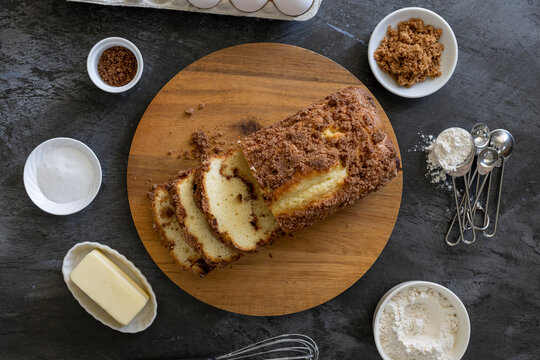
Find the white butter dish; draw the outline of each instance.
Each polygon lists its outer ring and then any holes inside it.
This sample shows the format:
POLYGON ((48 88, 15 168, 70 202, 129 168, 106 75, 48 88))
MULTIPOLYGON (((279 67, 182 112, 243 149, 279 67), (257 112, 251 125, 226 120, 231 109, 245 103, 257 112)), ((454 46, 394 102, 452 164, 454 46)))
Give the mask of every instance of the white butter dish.
POLYGON ((146 278, 134 264, 115 250, 105 245, 100 244, 96 242, 83 242, 76 245, 69 250, 64 259, 62 269, 63 276, 68 288, 79 303, 85 310, 97 320, 115 330, 125 333, 134 333, 142 331, 149 327, 153 322, 157 314, 157 300, 152 288, 146 278), (115 320, 78 287, 70 280, 70 275, 73 270, 80 262, 84 257, 95 249, 100 250, 103 254, 123 271, 139 286, 149 295, 149 299, 146 305, 128 325, 123 326, 115 320))

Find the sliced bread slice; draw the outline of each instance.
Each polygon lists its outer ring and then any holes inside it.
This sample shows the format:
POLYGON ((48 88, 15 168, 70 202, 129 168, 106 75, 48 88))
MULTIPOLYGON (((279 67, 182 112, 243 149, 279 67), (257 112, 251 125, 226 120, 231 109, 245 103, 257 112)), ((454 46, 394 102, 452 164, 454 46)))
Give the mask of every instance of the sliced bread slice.
POLYGON ((241 254, 232 247, 223 243, 213 234, 204 214, 194 200, 194 193, 196 186, 194 181, 196 169, 190 169, 180 173, 176 179, 172 181, 169 191, 176 207, 176 215, 180 225, 184 232, 186 240, 190 246, 203 256, 208 263, 218 266, 224 266, 239 259, 241 254))
POLYGON ((195 197, 207 219, 208 223, 213 231, 224 243, 232 245, 241 252, 254 252, 272 241, 274 237, 279 231, 279 227, 275 219, 260 193, 256 182, 251 174, 247 163, 241 151, 236 150, 226 154, 215 156, 209 159, 197 170, 196 179, 197 188, 195 192, 195 197))
POLYGON ((186 241, 183 230, 182 230, 175 214, 175 207, 169 193, 167 185, 163 185, 155 186, 149 194, 151 200, 154 219, 154 228, 160 232, 161 238, 173 259, 180 267, 194 272, 198 274, 202 277, 212 270, 213 266, 207 263, 204 258, 191 248, 186 241))

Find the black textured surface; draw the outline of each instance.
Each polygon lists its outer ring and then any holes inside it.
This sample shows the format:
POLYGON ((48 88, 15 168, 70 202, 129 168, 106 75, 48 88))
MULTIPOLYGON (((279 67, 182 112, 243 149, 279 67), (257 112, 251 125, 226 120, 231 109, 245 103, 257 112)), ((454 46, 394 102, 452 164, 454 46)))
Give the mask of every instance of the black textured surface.
POLYGON ((538 147, 540 106, 538 49, 540 45, 539 3, 535 1, 385 1, 325 0, 317 16, 306 23, 285 22, 133 8, 117 8, 50 0, 36 1, 0 1, 0 157, 0 359, 36 358, 61 359, 125 359, 215 355, 272 335, 294 331, 310 335, 320 344, 322 359, 378 359, 370 324, 377 301, 389 288, 405 280, 420 279, 434 281, 447 286, 461 297, 469 312, 472 328, 471 342, 464 359, 540 359, 540 313, 539 174, 538 147), (144 109, 162 86, 181 69, 205 55, 228 46, 250 42, 282 42, 305 47, 333 59, 354 73, 376 95, 394 126, 403 155, 405 181, 401 211, 389 243, 375 265, 354 286, 335 299, 312 310, 281 317, 251 317, 227 313, 195 300, 167 279, 150 258, 139 239, 131 219, 126 192, 126 166, 131 139, 144 109), (470 246, 447 247, 442 240, 451 215, 451 194, 438 190, 425 179, 423 153, 410 151, 420 140, 418 132, 437 134, 449 125, 469 128, 477 121, 511 130, 516 140, 516 149, 508 163, 501 223, 496 237, 470 246), (446 86, 432 96, 415 100, 398 98, 381 87, 370 72, 366 56, 370 32, 387 13, 412 4, 429 8, 443 16, 453 28, 459 44, 459 60, 455 73, 446 86), (158 318, 148 330, 138 334, 120 334, 98 323, 81 308, 65 287, 60 270, 63 257, 69 248, 80 241, 98 241, 111 246, 133 260, 151 282, 159 300, 158 318), (100 158, 104 173, 102 189, 93 203, 81 213, 65 217, 51 216, 36 208, 26 195, 21 177, 26 156, 42 141, 60 136, 74 137, 88 144, 100 158), (86 74, 86 54, 97 41, 109 36, 122 36, 136 43, 145 58, 144 74, 137 87, 122 95, 110 95, 96 88, 86 74))

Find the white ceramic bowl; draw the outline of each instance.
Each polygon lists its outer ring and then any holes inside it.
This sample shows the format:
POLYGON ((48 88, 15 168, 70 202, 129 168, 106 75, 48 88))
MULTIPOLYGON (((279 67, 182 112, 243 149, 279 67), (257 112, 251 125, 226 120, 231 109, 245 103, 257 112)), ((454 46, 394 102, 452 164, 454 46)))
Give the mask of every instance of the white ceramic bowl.
POLYGON ((56 215, 67 215, 75 213, 83 209, 91 203, 97 194, 100 188, 102 180, 102 170, 98 158, 90 148, 80 141, 70 138, 59 137, 47 140, 36 147, 31 153, 26 161, 23 173, 23 179, 25 188, 28 195, 35 205, 44 211, 56 215), (44 156, 51 151, 60 148, 69 148, 74 149, 86 156, 93 166, 93 181, 82 198, 66 203, 57 203, 47 198, 40 189, 37 176, 38 169, 44 156))
POLYGON ((462 358, 468 346, 470 335, 470 320, 466 308, 457 295, 444 286, 432 282, 422 281, 409 281, 397 285, 390 289, 381 299, 377 305, 374 315, 373 322, 373 330, 375 342, 378 351, 383 360, 394 360, 384 352, 380 342, 379 321, 384 309, 393 296, 405 289, 411 287, 425 287, 430 288, 438 292, 448 299, 456 310, 456 315, 458 319, 459 325, 458 331, 455 340, 453 355, 455 360, 458 360, 462 358))
POLYGON ((63 276, 68 288, 79 303, 85 310, 97 320, 109 327, 124 333, 134 333, 142 331, 149 327, 153 322, 157 314, 157 300, 152 288, 146 278, 134 264, 115 250, 105 245, 95 242, 84 242, 77 244, 69 250, 64 259, 62 269, 63 276), (87 254, 95 249, 98 249, 105 255, 143 289, 149 294, 149 300, 145 306, 128 325, 123 326, 115 320, 71 281, 70 275, 73 270, 87 254))
POLYGON ((105 91, 111 93, 120 93, 131 89, 141 78, 143 71, 143 58, 138 48, 131 42, 126 39, 118 37, 111 37, 102 40, 95 45, 94 46, 89 53, 87 60, 87 70, 90 78, 96 86, 105 91), (120 46, 129 49, 134 54, 138 64, 137 71, 134 78, 126 85, 118 87, 111 86, 105 83, 98 74, 98 63, 101 56, 104 51, 115 46, 120 46))
POLYGON ((427 9, 416 7, 410 7, 398 10, 388 15, 375 27, 370 38, 368 48, 368 59, 370 67, 376 78, 387 90, 397 95, 408 98, 417 98, 426 96, 435 92, 444 86, 453 74, 457 63, 458 55, 458 48, 456 38, 451 28, 445 20, 437 14, 427 9), (388 26, 396 29, 399 22, 408 20, 411 18, 419 18, 423 20, 426 25, 431 25, 442 30, 442 36, 438 41, 444 45, 444 49, 441 56, 441 71, 442 75, 434 79, 428 78, 423 82, 417 83, 409 88, 401 86, 385 72, 380 69, 373 55, 382 40, 386 34, 388 26))

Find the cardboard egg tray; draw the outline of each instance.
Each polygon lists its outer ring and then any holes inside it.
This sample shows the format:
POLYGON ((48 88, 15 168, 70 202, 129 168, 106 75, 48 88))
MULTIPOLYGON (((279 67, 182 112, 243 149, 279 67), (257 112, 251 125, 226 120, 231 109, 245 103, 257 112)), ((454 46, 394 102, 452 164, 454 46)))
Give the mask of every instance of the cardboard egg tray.
POLYGON ((272 19, 287 20, 304 21, 310 19, 315 16, 321 4, 322 0, 314 0, 313 4, 309 10, 303 14, 295 17, 286 15, 280 12, 271 0, 261 9, 257 11, 249 13, 241 11, 234 7, 229 0, 221 0, 215 7, 208 9, 204 9, 198 8, 192 5, 186 0, 69 0, 67 1, 90 3, 103 5, 120 6, 129 6, 179 10, 183 11, 198 12, 227 15, 240 16, 256 17, 272 19))

